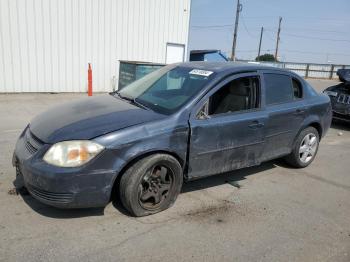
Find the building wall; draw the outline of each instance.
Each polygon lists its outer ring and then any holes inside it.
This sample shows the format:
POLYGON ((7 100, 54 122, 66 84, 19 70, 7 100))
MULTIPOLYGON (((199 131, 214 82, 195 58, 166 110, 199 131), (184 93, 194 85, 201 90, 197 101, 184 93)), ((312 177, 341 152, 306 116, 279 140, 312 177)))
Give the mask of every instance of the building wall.
POLYGON ((0 92, 87 92, 87 73, 88 63, 92 62, 94 91, 111 91, 114 85, 118 80, 119 60, 146 61, 151 62, 164 63, 166 58, 166 42, 184 44, 187 50, 190 13, 190 0, 0 0, 0 92))

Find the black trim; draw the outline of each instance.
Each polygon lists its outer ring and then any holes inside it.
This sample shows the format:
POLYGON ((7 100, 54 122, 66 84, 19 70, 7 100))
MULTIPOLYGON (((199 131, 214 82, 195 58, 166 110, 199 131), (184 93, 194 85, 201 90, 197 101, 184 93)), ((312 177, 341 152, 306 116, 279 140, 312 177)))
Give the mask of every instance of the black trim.
POLYGON ((236 146, 234 146, 223 148, 212 150, 207 151, 203 152, 197 153, 197 156, 205 155, 206 154, 215 153, 217 152, 230 150, 239 148, 249 146, 257 145, 258 144, 262 144, 266 142, 264 141, 258 141, 260 142, 255 142, 242 145, 236 146))
POLYGON ((288 133, 291 133, 293 131, 291 130, 286 130, 288 131, 284 131, 268 135, 265 136, 265 138, 269 138, 280 135, 288 133))
POLYGON ((34 197, 39 199, 40 200, 55 203, 59 203, 66 204, 72 202, 73 200, 74 195, 71 193, 55 193, 46 191, 38 188, 28 184, 26 186, 30 194, 34 197))

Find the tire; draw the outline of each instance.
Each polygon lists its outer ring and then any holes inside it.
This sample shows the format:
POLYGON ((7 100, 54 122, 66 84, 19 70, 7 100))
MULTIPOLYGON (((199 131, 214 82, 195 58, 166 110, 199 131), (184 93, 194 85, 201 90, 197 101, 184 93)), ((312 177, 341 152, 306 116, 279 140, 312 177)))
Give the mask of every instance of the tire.
POLYGON ((317 153, 319 145, 319 133, 315 128, 311 127, 307 127, 299 133, 294 143, 293 148, 291 154, 284 158, 287 162, 287 163, 294 167, 298 168, 302 168, 306 167, 312 163, 317 153))
POLYGON ((131 215, 139 217, 154 214, 164 210, 172 206, 181 190, 183 179, 183 174, 181 164, 173 157, 166 154, 154 154, 140 160, 127 169, 125 173, 122 176, 120 182, 120 199, 124 207, 129 211, 131 215))

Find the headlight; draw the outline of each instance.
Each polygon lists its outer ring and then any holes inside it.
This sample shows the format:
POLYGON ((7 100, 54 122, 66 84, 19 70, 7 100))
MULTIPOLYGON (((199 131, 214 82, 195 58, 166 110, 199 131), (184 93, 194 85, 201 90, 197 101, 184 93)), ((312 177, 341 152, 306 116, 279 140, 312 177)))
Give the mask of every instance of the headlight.
POLYGON ((78 139, 74 141, 65 141, 54 144, 50 148, 43 157, 44 161, 48 163, 56 166, 65 167, 76 167, 85 164, 101 152, 105 148, 95 142, 86 140, 79 141, 78 139))
POLYGON ((337 92, 332 91, 328 91, 326 89, 323 93, 327 94, 327 95, 336 97, 337 96, 337 92))

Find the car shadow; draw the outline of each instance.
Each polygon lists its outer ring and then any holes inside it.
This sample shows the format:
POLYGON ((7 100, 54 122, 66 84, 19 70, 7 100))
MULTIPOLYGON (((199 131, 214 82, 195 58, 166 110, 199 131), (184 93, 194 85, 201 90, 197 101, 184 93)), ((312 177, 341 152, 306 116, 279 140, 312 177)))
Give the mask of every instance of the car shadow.
POLYGON ((348 123, 343 121, 337 120, 333 120, 332 123, 331 127, 334 129, 338 130, 339 131, 350 131, 350 123, 348 123))
MULTIPOLYGON (((227 183, 238 188, 242 186, 239 182, 244 180, 249 176, 268 170, 272 169, 278 166, 291 168, 281 160, 274 160, 262 164, 258 166, 250 167, 228 172, 190 181, 184 183, 181 193, 186 193, 204 189, 222 185, 227 183)), ((27 205, 33 210, 41 215, 52 218, 61 219, 68 219, 93 216, 104 216, 104 208, 65 209, 60 209, 43 204, 34 198, 24 190, 19 190, 19 194, 27 205)), ((111 200, 113 206, 122 214, 126 216, 131 216, 116 197, 111 200)), ((118 192, 113 192, 112 195, 118 195, 118 192)))
POLYGON ((275 160, 273 161, 265 162, 260 165, 241 169, 211 176, 199 179, 186 182, 183 186, 181 193, 185 193, 204 189, 222 185, 227 183, 238 188, 242 186, 239 182, 245 180, 249 176, 274 168, 280 165, 276 163, 283 162, 279 160, 275 160))

